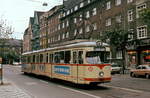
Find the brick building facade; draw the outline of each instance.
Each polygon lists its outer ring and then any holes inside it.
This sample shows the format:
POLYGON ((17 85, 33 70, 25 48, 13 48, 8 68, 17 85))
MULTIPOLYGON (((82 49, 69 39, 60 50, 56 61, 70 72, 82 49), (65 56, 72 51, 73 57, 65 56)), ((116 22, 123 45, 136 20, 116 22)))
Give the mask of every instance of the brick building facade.
MULTIPOLYGON (((54 7, 40 16, 40 37, 39 35, 40 43, 40 49, 51 47, 61 44, 63 42, 70 41, 78 39, 99 40, 101 39, 101 37, 105 31, 110 31, 114 29, 120 29, 130 31, 133 33, 129 36, 130 40, 129 42, 134 40, 138 40, 138 45, 137 43, 129 44, 128 49, 126 56, 127 65, 130 66, 137 64, 141 64, 146 62, 142 60, 144 59, 143 55, 144 51, 150 51, 149 48, 150 48, 149 43, 149 28, 144 24, 140 23, 139 13, 142 9, 149 8, 150 8, 150 1, 148 0, 67 0, 69 1, 64 1, 63 5, 57 6, 54 7), (133 63, 131 59, 131 58, 133 58, 133 63)), ((122 56, 121 51, 117 51, 116 54, 118 60, 122 60, 122 56)))

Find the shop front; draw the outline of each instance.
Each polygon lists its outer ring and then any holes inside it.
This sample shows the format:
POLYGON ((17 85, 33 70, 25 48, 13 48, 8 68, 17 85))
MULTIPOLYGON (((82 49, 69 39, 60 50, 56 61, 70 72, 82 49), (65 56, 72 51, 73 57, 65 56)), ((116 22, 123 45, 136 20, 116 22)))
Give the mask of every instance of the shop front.
POLYGON ((127 63, 127 67, 130 68, 135 68, 137 65, 137 52, 133 50, 131 50, 127 52, 128 56, 128 57, 127 61, 128 59, 127 63))
POLYGON ((150 64, 150 49, 146 49, 146 50, 141 51, 141 64, 150 64))

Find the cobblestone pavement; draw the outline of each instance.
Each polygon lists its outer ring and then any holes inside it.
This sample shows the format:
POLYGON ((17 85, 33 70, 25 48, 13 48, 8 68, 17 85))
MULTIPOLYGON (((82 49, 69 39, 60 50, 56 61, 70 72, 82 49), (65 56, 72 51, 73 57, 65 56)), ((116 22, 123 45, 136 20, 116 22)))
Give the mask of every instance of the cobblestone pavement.
POLYGON ((12 83, 8 82, 6 82, 8 83, 4 82, 4 85, 0 85, 0 98, 34 98, 32 97, 21 89, 17 87, 17 86, 12 83))

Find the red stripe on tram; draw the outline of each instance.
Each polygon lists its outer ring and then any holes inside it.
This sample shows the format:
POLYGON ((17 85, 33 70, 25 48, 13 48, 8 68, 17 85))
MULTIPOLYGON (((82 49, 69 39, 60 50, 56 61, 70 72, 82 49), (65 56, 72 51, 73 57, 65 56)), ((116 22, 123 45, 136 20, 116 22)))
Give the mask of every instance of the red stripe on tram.
POLYGON ((85 81, 110 81, 111 79, 111 77, 107 78, 84 78, 85 81))

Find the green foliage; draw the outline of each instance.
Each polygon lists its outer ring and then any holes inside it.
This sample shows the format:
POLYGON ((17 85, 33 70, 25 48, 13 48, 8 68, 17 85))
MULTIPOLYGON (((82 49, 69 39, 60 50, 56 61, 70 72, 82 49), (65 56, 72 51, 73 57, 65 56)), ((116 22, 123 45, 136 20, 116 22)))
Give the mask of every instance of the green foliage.
POLYGON ((150 26, 150 9, 146 9, 142 10, 142 11, 140 15, 141 21, 145 23, 149 26, 150 26))
POLYGON ((104 41, 108 43, 109 44, 111 45, 109 46, 115 46, 117 48, 125 48, 125 47, 127 44, 129 39, 128 36, 130 33, 129 31, 119 30, 113 29, 115 30, 109 31, 104 32, 102 39, 104 41))

